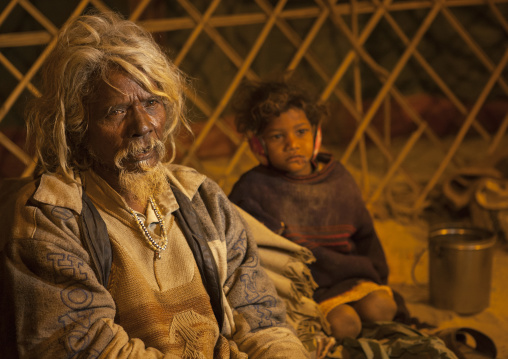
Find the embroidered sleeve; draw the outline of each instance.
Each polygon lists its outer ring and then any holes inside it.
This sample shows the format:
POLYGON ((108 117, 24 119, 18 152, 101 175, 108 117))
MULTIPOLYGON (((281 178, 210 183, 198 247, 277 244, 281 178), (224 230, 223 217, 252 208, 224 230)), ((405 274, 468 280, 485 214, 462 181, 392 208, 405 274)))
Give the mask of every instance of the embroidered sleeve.
POLYGON ((114 301, 109 292, 99 282, 91 266, 88 254, 82 246, 78 226, 77 214, 66 208, 41 204, 36 207, 28 206, 18 215, 19 220, 14 224, 16 233, 2 250, 0 261, 1 286, 2 298, 0 308, 10 316, 2 321, 0 332, 10 333, 9 346, 2 345, 2 357, 35 357, 40 358, 85 357, 89 358, 106 357, 116 357, 127 350, 133 358, 162 358, 163 354, 153 348, 146 348, 142 340, 130 338, 122 327, 114 323, 116 308, 114 301))

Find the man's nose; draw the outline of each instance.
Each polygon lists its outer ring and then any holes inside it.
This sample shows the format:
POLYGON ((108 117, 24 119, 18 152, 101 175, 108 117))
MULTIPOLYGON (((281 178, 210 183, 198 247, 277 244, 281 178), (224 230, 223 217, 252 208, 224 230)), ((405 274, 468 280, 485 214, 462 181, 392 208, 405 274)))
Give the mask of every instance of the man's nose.
POLYGON ((129 133, 129 137, 142 137, 152 132, 153 131, 153 127, 150 116, 148 115, 146 111, 142 105, 135 105, 131 107, 130 116, 129 133))

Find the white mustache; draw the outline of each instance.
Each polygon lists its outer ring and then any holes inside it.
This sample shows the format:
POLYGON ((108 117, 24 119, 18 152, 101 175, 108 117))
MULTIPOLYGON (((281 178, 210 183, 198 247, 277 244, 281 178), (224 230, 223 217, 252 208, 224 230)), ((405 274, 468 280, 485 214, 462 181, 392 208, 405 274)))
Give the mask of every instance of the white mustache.
POLYGON ((115 156, 115 164, 119 170, 124 170, 125 168, 123 162, 130 157, 134 157, 137 155, 149 152, 153 150, 157 151, 160 158, 163 158, 165 153, 165 146, 163 142, 157 139, 151 138, 149 144, 138 142, 133 142, 129 143, 128 147, 119 151, 115 156))

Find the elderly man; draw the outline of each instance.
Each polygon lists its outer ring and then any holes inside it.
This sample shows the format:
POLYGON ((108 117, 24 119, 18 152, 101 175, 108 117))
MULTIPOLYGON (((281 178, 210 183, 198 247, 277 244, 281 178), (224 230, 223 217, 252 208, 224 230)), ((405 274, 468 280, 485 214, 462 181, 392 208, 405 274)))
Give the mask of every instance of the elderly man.
POLYGON ((174 154, 174 132, 184 123, 182 90, 184 77, 164 55, 148 33, 133 23, 110 14, 79 17, 64 28, 43 72, 44 95, 33 104, 28 114, 28 128, 38 156, 38 170, 33 180, 4 181, 0 199, 3 221, 0 237, 0 264, 2 320, 0 326, 0 357, 5 358, 97 358, 304 358, 309 355, 285 322, 284 307, 259 263, 256 246, 243 219, 214 182, 190 168, 162 163, 166 154, 165 144, 170 143, 174 154))

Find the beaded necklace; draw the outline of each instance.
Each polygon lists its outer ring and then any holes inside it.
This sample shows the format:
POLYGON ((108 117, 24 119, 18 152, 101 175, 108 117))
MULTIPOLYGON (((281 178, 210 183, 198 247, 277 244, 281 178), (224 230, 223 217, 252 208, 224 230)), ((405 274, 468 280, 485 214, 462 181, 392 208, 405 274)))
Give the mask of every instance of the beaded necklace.
POLYGON ((150 197, 149 201, 159 222, 161 230, 161 236, 162 238, 160 242, 155 241, 150 234, 143 221, 139 217, 137 213, 131 208, 129 208, 136 221, 138 225, 148 242, 150 246, 155 252, 155 259, 161 259, 160 252, 165 250, 167 246, 168 242, 166 229, 164 221, 160 212, 152 197, 150 197))

